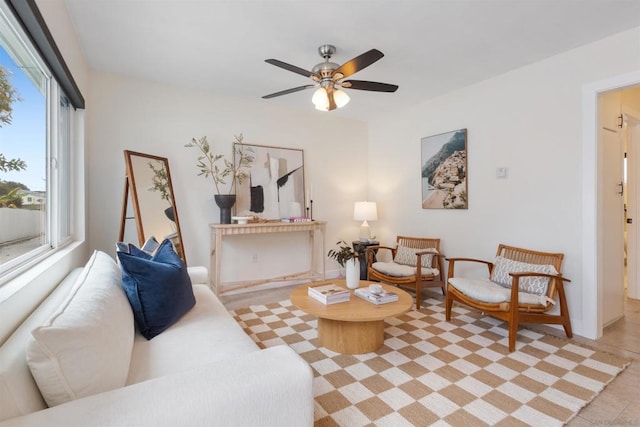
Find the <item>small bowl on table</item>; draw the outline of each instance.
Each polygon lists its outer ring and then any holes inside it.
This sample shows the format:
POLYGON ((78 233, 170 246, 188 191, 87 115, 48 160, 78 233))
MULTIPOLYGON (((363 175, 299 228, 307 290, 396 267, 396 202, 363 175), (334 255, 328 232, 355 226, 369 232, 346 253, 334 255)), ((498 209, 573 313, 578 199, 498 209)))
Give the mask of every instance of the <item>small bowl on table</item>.
POLYGON ((233 215, 232 220, 237 222, 237 224, 243 225, 248 223, 248 222, 251 218, 252 217, 242 216, 234 216, 233 215))

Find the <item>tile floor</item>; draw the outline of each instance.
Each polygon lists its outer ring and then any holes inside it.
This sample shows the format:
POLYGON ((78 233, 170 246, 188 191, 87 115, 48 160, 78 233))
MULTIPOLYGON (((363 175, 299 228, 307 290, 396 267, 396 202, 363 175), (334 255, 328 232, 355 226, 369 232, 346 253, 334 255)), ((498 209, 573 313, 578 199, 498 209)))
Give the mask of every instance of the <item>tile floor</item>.
MULTIPOLYGON (((579 413, 568 425, 572 427, 591 426, 640 426, 640 300, 627 300, 625 311, 625 317, 605 329, 603 337, 595 341, 575 336, 575 341, 597 349, 628 358, 632 360, 631 365, 610 384, 606 388, 599 396, 579 413)), ((232 295, 221 296, 221 300, 229 310, 245 307, 254 304, 262 304, 287 299, 293 287, 283 287, 232 295)), ((550 327, 536 325, 531 327, 557 336, 564 337, 564 332, 550 327)))

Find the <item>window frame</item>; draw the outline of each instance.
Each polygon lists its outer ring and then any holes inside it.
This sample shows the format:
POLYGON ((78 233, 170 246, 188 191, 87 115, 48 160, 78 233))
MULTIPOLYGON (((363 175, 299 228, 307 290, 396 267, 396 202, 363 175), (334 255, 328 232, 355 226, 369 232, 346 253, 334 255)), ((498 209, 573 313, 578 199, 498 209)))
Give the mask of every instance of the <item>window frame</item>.
POLYGON ((46 170, 45 223, 43 229, 45 239, 42 245, 0 265, 0 286, 38 264, 61 248, 72 242, 75 233, 73 179, 77 172, 74 167, 75 124, 74 115, 76 108, 84 108, 84 100, 58 50, 33 0, 1 0, 0 9, 7 18, 11 28, 29 55, 33 57, 45 75, 45 144, 46 170), (67 94, 65 88, 71 89, 71 95, 67 94))

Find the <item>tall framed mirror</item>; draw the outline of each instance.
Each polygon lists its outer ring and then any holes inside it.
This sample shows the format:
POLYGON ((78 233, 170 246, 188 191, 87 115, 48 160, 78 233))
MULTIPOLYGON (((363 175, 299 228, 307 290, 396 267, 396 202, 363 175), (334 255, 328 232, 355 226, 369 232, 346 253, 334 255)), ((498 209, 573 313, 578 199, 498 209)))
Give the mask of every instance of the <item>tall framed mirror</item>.
POLYGON ((139 245, 142 246, 146 240, 153 236, 159 241, 170 239, 176 252, 186 264, 183 241, 179 223, 179 218, 174 196, 168 159, 163 157, 128 150, 124 150, 126 169, 125 187, 123 197, 123 203, 119 241, 125 241, 125 227, 132 219, 135 223, 137 236, 139 245), (130 199, 131 207, 127 206, 130 199))

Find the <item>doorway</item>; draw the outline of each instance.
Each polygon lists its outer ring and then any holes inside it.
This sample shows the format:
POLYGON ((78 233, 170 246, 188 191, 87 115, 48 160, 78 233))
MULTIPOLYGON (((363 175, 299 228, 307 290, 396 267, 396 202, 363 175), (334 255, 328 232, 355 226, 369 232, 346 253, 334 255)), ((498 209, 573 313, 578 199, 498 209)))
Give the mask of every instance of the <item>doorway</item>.
POLYGON ((629 73, 586 84, 582 87, 583 97, 583 133, 582 166, 582 272, 581 276, 583 293, 582 306, 582 319, 581 332, 584 337, 594 340, 600 338, 603 332, 603 292, 605 280, 603 262, 602 238, 603 234, 601 203, 601 187, 599 179, 602 171, 600 151, 598 141, 599 132, 598 125, 598 107, 599 95, 607 92, 632 88, 640 86, 640 69, 629 73))
POLYGON ((598 233, 599 239, 598 252, 599 264, 601 268, 599 302, 601 324, 603 328, 600 333, 605 333, 604 328, 615 323, 624 317, 627 298, 638 298, 638 283, 637 278, 638 260, 637 245, 638 237, 637 196, 638 180, 637 165, 639 141, 635 125, 640 123, 636 109, 640 109, 640 87, 631 86, 598 94, 598 138, 597 143, 598 163, 597 189, 598 233))

